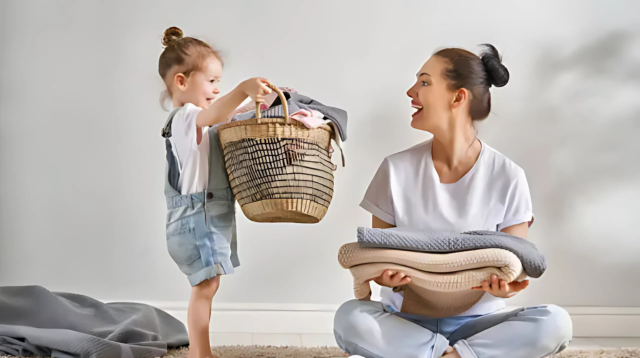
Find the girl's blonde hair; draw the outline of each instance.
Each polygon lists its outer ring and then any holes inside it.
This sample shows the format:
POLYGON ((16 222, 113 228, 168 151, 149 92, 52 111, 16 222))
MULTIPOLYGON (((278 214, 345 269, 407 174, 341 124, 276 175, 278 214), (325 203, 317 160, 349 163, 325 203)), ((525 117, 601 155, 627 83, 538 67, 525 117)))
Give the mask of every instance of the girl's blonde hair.
POLYGON ((223 64, 222 59, 217 51, 213 49, 210 45, 201 40, 191 37, 184 37, 181 29, 177 27, 171 27, 165 30, 162 43, 166 47, 160 56, 158 69, 160 77, 164 80, 168 90, 171 79, 166 78, 173 67, 178 67, 178 71, 187 77, 194 71, 201 69, 206 59, 210 56, 214 56, 223 64))

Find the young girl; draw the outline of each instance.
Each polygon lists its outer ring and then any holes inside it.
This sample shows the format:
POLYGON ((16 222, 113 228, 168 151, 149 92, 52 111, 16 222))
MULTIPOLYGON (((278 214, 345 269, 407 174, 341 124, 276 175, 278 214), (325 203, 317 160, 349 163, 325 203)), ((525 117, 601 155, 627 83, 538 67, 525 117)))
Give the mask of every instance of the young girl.
POLYGON ((223 159, 221 146, 217 131, 217 125, 227 120, 233 112, 248 96, 256 102, 264 102, 264 96, 271 92, 265 79, 255 78, 244 81, 229 93, 213 102, 220 92, 218 88, 222 73, 223 64, 219 54, 203 41, 190 37, 184 37, 180 28, 172 27, 166 30, 162 42, 165 48, 159 59, 159 73, 165 83, 174 108, 162 132, 166 140, 167 169, 165 177, 165 193, 168 211, 167 220, 167 244, 170 255, 189 280, 192 290, 188 311, 188 327, 190 342, 189 357, 212 357, 209 339, 209 325, 212 300, 220 284, 220 275, 232 273, 239 263, 236 251, 235 200, 231 191, 223 159))

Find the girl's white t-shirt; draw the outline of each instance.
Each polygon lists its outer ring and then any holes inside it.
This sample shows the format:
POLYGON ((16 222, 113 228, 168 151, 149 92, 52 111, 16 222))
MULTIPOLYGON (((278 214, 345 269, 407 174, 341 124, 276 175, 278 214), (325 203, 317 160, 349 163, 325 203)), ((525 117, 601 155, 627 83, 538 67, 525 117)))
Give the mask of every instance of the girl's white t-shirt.
MULTIPOLYGON (((406 150, 387 157, 379 168, 365 194, 361 207, 385 222, 400 228, 408 228, 435 231, 448 231, 461 232, 473 230, 484 230, 499 231, 507 227, 526 222, 532 223, 533 218, 531 197, 524 171, 505 156, 483 143, 479 157, 473 168, 456 183, 446 184, 441 183, 433 163, 431 153, 432 139, 406 150)), ((461 316, 489 314, 505 307, 504 299, 485 293, 481 300, 469 310, 460 314, 461 316)), ((383 287, 381 293, 382 303, 394 310, 399 311, 403 300, 402 293, 394 293, 391 289, 383 287)))
POLYGON ((170 141, 178 158, 180 165, 180 174, 177 190, 183 195, 206 191, 208 183, 209 145, 208 127, 202 128, 202 138, 200 144, 197 143, 197 131, 196 118, 202 109, 192 104, 187 103, 175 113, 171 127, 171 134, 170 141))

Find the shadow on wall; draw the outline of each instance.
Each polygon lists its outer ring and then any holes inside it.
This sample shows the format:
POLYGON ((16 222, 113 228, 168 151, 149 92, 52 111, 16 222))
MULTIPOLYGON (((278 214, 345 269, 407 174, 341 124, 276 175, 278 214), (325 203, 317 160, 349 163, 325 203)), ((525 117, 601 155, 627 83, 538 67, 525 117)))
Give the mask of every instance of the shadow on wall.
POLYGON ((559 44, 548 45, 535 64, 533 81, 529 86, 526 113, 518 125, 528 139, 520 143, 509 143, 520 148, 526 155, 527 170, 537 170, 534 175, 527 175, 536 182, 530 184, 534 188, 536 212, 543 213, 545 230, 555 238, 553 245, 562 245, 573 251, 575 255, 589 258, 583 265, 597 262, 622 265, 636 259, 640 251, 640 236, 634 227, 640 198, 640 90, 640 38, 628 32, 612 32, 591 42, 579 44, 573 49, 559 44))

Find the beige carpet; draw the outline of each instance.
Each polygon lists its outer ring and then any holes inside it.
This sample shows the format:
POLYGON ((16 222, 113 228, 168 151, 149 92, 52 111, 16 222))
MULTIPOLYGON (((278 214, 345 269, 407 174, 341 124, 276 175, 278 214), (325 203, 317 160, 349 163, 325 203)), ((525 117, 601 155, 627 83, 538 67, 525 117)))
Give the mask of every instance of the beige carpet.
MULTIPOLYGON (((240 346, 227 346, 223 347, 216 347, 212 350, 222 358, 320 358, 349 357, 337 348, 312 348, 290 347, 282 347, 240 346)), ((640 349, 608 349, 606 350, 582 351, 570 351, 559 354, 556 358, 640 358, 640 349)), ((187 349, 170 351, 166 358, 186 358, 188 351, 187 349)))
MULTIPOLYGON (((224 346, 222 347, 214 347, 213 352, 217 354, 221 358, 322 358, 349 357, 343 351, 336 347, 326 348, 313 348, 291 347, 259 346, 224 346)), ((164 358, 186 358, 188 353, 188 349, 170 351, 164 358)))
MULTIPOLYGON (((226 346, 224 347, 216 347, 212 350, 222 358, 328 358, 349 357, 337 348, 315 348, 259 346, 226 346)), ((640 358, 640 349, 607 349, 605 350, 579 351, 570 351, 561 353, 557 358, 640 358)), ((186 358, 188 353, 188 349, 170 350, 164 358, 186 358)), ((0 356, 0 358, 17 358, 15 357, 0 356)))
POLYGON ((607 349, 603 350, 577 351, 566 351, 556 356, 559 358, 636 358, 640 357, 640 349, 607 349))

